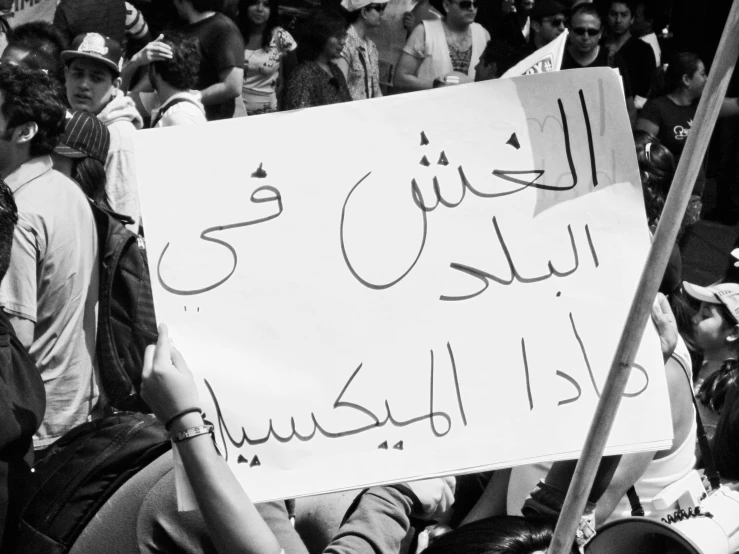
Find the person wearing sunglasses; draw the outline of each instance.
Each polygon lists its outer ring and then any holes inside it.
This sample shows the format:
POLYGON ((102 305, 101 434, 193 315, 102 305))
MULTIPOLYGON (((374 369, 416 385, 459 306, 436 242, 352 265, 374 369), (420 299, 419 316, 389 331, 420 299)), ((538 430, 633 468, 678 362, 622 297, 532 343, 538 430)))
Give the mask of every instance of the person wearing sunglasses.
POLYGON ((608 49, 599 45, 603 32, 603 22, 600 13, 595 5, 588 3, 578 5, 571 13, 569 44, 565 51, 561 66, 561 70, 594 67, 610 67, 618 69, 622 79, 626 106, 632 126, 636 119, 636 111, 633 92, 630 77, 625 63, 620 55, 609 56, 608 49))
POLYGON ((341 6, 345 11, 345 16, 349 24, 345 45, 341 53, 341 57, 336 60, 336 64, 344 74, 352 99, 358 100, 378 97, 382 96, 379 84, 379 54, 376 44, 367 35, 368 30, 378 28, 381 24, 383 14, 389 0, 342 0, 341 6))
POLYGON ((474 22, 477 11, 477 0, 443 0, 442 8, 446 15, 440 20, 424 21, 413 30, 401 54, 395 73, 394 83, 397 88, 404 91, 429 89, 435 86, 470 82, 474 80, 475 68, 490 37, 489 33, 480 25, 474 22))
POLYGON ((538 0, 530 13, 531 40, 519 50, 519 54, 522 59, 548 44, 561 35, 564 31, 566 26, 565 7, 555 0, 538 0))

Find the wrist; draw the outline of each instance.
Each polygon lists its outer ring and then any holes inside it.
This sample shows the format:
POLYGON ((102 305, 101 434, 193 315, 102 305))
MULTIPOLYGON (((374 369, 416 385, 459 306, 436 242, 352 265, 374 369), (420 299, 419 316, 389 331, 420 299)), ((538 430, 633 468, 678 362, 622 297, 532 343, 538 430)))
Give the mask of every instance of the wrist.
POLYGON ((183 431, 187 429, 203 425, 203 419, 200 412, 192 412, 184 415, 173 420, 168 430, 173 434, 183 431))

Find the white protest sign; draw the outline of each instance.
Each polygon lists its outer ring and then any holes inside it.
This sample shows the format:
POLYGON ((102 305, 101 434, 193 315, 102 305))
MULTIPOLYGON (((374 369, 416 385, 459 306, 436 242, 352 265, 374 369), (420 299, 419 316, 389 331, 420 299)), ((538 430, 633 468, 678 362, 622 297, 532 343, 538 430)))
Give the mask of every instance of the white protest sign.
MULTIPOLYGON (((201 386, 201 402, 226 458, 254 501, 309 494, 440 474, 576 456, 582 446, 650 243, 632 138, 618 79, 609 68, 563 72, 472 84, 371 100, 200 125, 137 132, 135 138, 138 176, 158 321, 167 323, 201 386)), ((607 452, 625 452, 666 447, 671 439, 670 413, 657 338, 649 326, 607 452)))
POLYGON ((504 78, 556 71, 560 70, 566 46, 568 31, 565 29, 557 38, 531 54, 504 73, 502 76, 504 78))
POLYGON ((43 21, 52 22, 57 4, 57 0, 15 0, 14 4, 11 9, 12 15, 9 21, 12 27, 16 27, 22 24, 34 21, 43 21))

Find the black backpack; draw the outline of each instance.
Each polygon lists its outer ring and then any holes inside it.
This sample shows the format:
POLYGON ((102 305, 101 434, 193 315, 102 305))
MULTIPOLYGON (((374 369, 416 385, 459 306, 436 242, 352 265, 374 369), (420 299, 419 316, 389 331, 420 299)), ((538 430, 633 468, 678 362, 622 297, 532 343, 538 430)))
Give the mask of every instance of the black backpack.
POLYGON ((98 233, 100 266, 99 287, 99 305, 97 331, 96 354, 101 383, 109 404, 119 409, 146 412, 150 411, 139 395, 144 352, 147 345, 155 343, 157 339, 157 328, 147 258, 142 239, 125 227, 124 223, 132 222, 129 217, 106 210, 90 202, 98 233))
POLYGON ((16 553, 21 554, 41 553, 60 554, 67 552, 92 518, 109 498, 127 481, 139 471, 172 447, 165 428, 153 415, 128 412, 122 412, 77 426, 53 444, 46 456, 34 466, 34 471, 22 496, 24 504, 21 514, 16 553))
POLYGON ((30 478, 33 455, 32 436, 42 423, 46 407, 44 385, 34 362, 16 336, 13 328, 3 309, 0 307, 0 552, 11 552, 13 548, 25 483, 30 478))

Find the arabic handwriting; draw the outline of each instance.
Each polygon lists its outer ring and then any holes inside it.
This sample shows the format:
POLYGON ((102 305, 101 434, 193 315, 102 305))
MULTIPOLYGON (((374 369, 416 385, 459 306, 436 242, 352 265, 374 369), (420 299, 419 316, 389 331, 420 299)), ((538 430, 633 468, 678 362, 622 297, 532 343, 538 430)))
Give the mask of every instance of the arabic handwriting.
MULTIPOLYGON (((282 195, 274 186, 264 185, 254 190, 250 198, 251 203, 257 204, 273 202, 277 202, 277 212, 254 220, 210 227, 202 231, 199 238, 204 241, 216 244, 228 250, 232 259, 231 269, 224 277, 212 284, 198 289, 178 289, 167 284, 162 274, 162 262, 170 245, 169 241, 164 247, 159 257, 157 268, 158 279, 162 287, 170 293, 183 296, 187 296, 201 294, 214 289, 226 282, 235 272, 238 262, 238 255, 233 246, 223 239, 212 237, 213 233, 260 224, 274 219, 280 216, 283 210, 282 195), (267 196, 257 196, 263 192, 272 193, 267 196)), ((256 173, 260 172, 266 174, 260 165, 256 173)))
MULTIPOLYGON (((338 439, 359 434, 388 425, 401 428, 428 420, 431 432, 438 438, 446 436, 452 429, 452 417, 446 412, 436 409, 435 404, 435 378, 436 369, 433 348, 430 352, 429 395, 429 405, 427 413, 405 419, 398 418, 393 413, 388 400, 384 399, 384 415, 382 419, 366 407, 343 399, 362 368, 362 363, 352 372, 332 405, 333 409, 351 409, 368 417, 370 421, 357 427, 335 431, 330 430, 320 423, 314 411, 310 414, 311 430, 307 433, 299 431, 294 416, 290 417, 290 434, 281 434, 276 431, 274 421, 270 418, 266 433, 259 437, 249 436, 243 426, 240 431, 233 434, 225 421, 219 400, 209 380, 203 379, 213 401, 216 412, 215 422, 209 422, 217 428, 224 448, 224 457, 228 461, 228 443, 238 449, 245 445, 254 446, 266 444, 271 438, 280 443, 287 443, 293 440, 308 442, 318 434, 330 439, 338 439)), ((451 343, 446 344, 451 363, 459 411, 464 426, 468 424, 461 393, 458 373, 451 343)))
POLYGON ((497 276, 485 271, 466 265, 454 262, 450 264, 451 268, 479 279, 484 285, 481 289, 473 293, 459 296, 441 295, 439 300, 446 301, 457 301, 468 300, 480 295, 487 290, 490 280, 502 285, 509 285, 516 281, 523 283, 531 283, 543 281, 552 277, 566 277, 575 272, 579 267, 579 255, 571 225, 567 227, 574 259, 574 264, 572 268, 565 271, 560 271, 555 268, 551 260, 547 264, 548 274, 529 277, 522 276, 519 272, 504 238, 496 217, 494 216, 492 220, 498 243, 507 261, 510 277, 505 278, 497 276))
MULTIPOLYGON (((450 209, 456 208, 464 202, 467 192, 481 199, 492 199, 512 195, 529 188, 551 191, 565 191, 573 189, 578 184, 578 175, 571 148, 570 128, 562 100, 558 98, 557 103, 561 119, 561 127, 564 139, 565 153, 572 179, 571 183, 562 186, 546 184, 540 181, 546 172, 541 169, 515 170, 497 169, 492 170, 492 177, 521 186, 510 190, 487 192, 479 189, 468 178, 462 165, 457 166, 461 192, 456 200, 443 196, 438 176, 433 176, 431 198, 426 202, 418 182, 415 178, 411 179, 410 187, 411 199, 421 213, 422 229, 421 241, 412 261, 400 275, 391 281, 383 283, 374 283, 361 276, 351 262, 345 238, 346 212, 350 200, 358 189, 372 173, 371 170, 353 186, 346 197, 342 208, 340 226, 340 237, 341 249, 345 264, 355 279, 366 287, 375 290, 384 290, 397 284, 410 274, 420 259, 426 245, 429 224, 427 215, 441 206, 450 209)), ((577 258, 575 268, 561 273, 550 265, 550 274, 527 278, 520 275, 511 267, 513 275, 510 279, 501 279, 462 264, 450 264, 453 269, 472 275, 483 281, 483 289, 476 294, 457 297, 442 296, 440 300, 466 300, 474 297, 486 290, 490 279, 504 285, 510 284, 515 280, 525 283, 537 282, 555 275, 561 277, 571 274, 580 265, 577 258)), ((590 168, 592 173, 593 185, 597 187, 597 171, 592 133, 588 111, 583 92, 579 90, 580 105, 584 118, 587 142, 590 155, 590 168)), ((446 166, 451 162, 443 149, 436 164, 446 166)), ((426 148, 430 143, 425 133, 421 131, 421 145, 426 148)), ((589 244, 597 266, 598 262, 588 229, 587 231, 589 244)), ((426 167, 431 166, 428 156, 424 154, 419 163, 426 167)), ((494 218, 499 241, 502 247, 507 250, 494 218)), ((515 146, 518 141, 514 133, 507 143, 515 146)), ((575 243, 570 230, 571 242, 575 243)), ((578 250, 573 247, 576 256, 578 250)))

